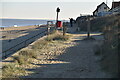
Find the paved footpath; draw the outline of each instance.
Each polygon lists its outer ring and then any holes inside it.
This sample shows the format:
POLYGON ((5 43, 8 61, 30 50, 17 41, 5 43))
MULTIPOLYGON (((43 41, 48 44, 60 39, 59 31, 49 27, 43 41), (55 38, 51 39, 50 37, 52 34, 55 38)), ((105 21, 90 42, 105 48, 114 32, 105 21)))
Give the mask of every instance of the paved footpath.
POLYGON ((78 33, 80 34, 75 33, 72 39, 76 44, 77 45, 67 48, 63 54, 59 56, 57 56, 57 60, 62 61, 67 63, 51 64, 39 64, 46 67, 42 67, 31 70, 36 73, 34 73, 29 75, 24 78, 108 78, 111 76, 103 72, 102 71, 99 65, 99 62, 94 53, 94 49, 95 45, 100 43, 102 39, 102 36, 97 33, 96 34, 92 34, 93 37, 97 39, 93 41, 86 41, 82 40, 86 35, 87 34, 82 34, 78 33))

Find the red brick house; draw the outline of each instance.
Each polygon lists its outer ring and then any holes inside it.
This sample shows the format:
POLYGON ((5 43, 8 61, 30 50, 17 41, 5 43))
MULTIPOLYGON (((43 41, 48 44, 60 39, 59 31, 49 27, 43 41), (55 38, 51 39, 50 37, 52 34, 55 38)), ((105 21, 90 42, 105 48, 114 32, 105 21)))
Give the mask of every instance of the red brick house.
POLYGON ((118 2, 112 2, 112 8, 111 9, 118 7, 120 7, 120 1, 118 2))
POLYGON ((112 2, 112 9, 111 7, 110 12, 112 12, 112 14, 119 14, 120 12, 120 1, 116 2, 112 2))

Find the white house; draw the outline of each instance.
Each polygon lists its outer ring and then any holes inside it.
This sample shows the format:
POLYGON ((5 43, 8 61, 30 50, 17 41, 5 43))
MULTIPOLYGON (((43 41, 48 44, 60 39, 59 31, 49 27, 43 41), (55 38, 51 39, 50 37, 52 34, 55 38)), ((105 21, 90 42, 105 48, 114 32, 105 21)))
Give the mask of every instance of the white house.
POLYGON ((107 14, 109 13, 107 12, 111 9, 107 6, 107 3, 106 5, 103 1, 101 4, 97 6, 96 10, 93 12, 93 16, 103 16, 107 14))

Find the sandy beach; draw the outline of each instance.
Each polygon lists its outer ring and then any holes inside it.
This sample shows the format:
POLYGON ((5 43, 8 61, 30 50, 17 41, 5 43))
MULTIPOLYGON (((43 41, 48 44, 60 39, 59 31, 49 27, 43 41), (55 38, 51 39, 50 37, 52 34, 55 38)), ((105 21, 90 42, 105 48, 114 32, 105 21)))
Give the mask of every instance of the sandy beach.
POLYGON ((18 30, 24 30, 32 28, 36 28, 39 27, 34 25, 32 26, 24 26, 12 27, 8 27, 0 28, 0 31, 5 31, 18 30))
POLYGON ((1 35, 0 40, 3 40, 13 38, 14 40, 15 36, 17 37, 18 35, 18 38, 21 32, 29 29, 34 29, 39 27, 32 25, 34 26, 27 26, 13 27, 8 27, 0 28, 0 33, 1 35))

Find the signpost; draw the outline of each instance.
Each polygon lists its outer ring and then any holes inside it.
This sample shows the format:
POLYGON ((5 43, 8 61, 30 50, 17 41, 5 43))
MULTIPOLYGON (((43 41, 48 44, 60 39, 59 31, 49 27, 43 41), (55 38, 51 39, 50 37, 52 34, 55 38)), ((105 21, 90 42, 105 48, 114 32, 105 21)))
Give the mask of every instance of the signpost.
POLYGON ((60 11, 59 6, 56 10, 57 14, 56 21, 56 30, 58 26, 58 14, 60 11))

